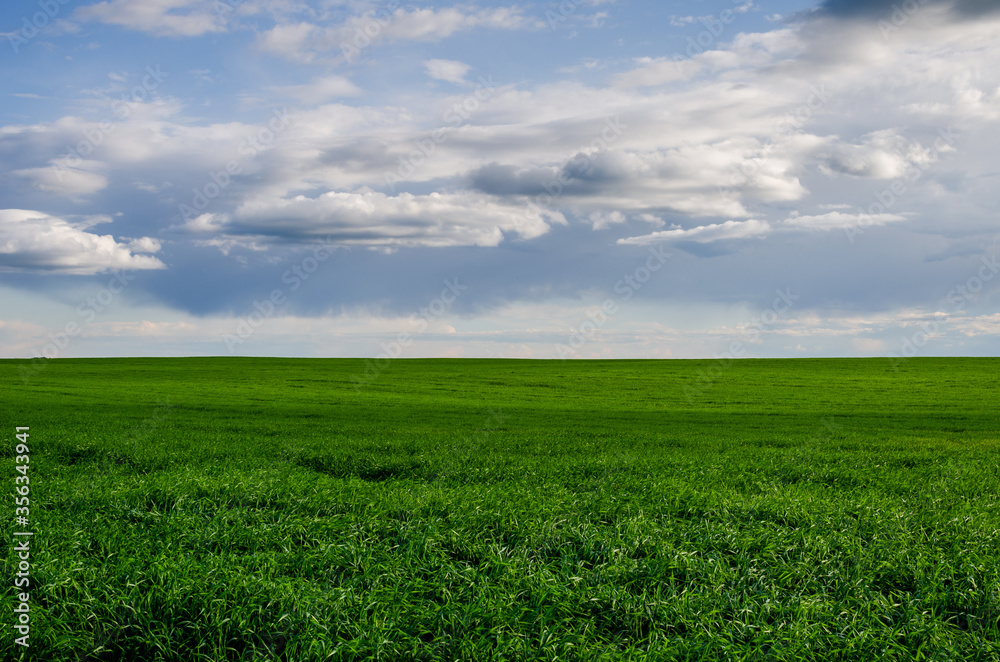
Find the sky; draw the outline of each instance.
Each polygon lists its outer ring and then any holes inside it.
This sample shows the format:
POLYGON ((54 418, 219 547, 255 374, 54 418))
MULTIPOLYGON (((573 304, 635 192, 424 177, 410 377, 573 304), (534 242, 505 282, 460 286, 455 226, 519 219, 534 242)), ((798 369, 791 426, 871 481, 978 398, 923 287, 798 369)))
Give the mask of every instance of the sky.
POLYGON ((398 357, 618 358, 871 357, 984 356, 1000 354, 1000 227, 1000 4, 994 0, 703 0, 696 2, 617 0, 410 2, 402 0, 37 0, 5 2, 0 14, 0 357, 227 356, 369 357, 384 363, 398 357))

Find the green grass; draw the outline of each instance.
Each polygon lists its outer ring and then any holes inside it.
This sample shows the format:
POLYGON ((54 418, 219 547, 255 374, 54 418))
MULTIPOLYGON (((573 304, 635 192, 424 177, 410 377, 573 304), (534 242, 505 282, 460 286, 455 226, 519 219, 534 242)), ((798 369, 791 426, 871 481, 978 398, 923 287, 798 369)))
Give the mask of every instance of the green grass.
MULTIPOLYGON (((52 360, 24 381, 19 370, 27 361, 0 361, 0 424, 6 495, 14 492, 14 426, 31 426, 32 630, 30 660, 999 660, 1000 642, 1000 359, 915 359, 894 370, 886 360, 588 361, 397 360, 360 391, 350 377, 365 372, 363 360, 225 359, 52 360)), ((13 587, 6 594, 0 655, 11 660, 24 652, 12 642, 13 587)), ((17 558, 4 536, 5 576, 13 576, 17 558)))

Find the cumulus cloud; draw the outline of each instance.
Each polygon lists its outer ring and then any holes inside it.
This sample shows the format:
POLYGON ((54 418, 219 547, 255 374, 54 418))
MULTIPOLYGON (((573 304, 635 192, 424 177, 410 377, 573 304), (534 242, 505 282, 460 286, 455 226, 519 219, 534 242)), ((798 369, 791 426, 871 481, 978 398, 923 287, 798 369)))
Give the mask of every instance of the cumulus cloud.
MULTIPOLYGON (((539 204, 554 204, 603 212, 620 211, 655 214, 666 210, 690 216, 750 216, 741 198, 750 197, 770 201, 798 200, 806 193, 787 154, 775 152, 744 187, 738 189, 726 187, 743 162, 750 142, 723 140, 715 143, 657 148, 649 143, 645 149, 611 149, 573 154, 558 164, 530 167, 493 163, 482 166, 468 174, 471 185, 478 190, 496 195, 525 196, 539 204)), ((670 138, 661 138, 661 142, 674 143, 670 138)))
MULTIPOLYGON (((595 230, 605 229, 611 226, 624 223, 627 219, 625 215, 619 211, 616 210, 608 212, 602 212, 596 211, 591 213, 588 218, 595 230)), ((662 225, 662 220, 658 222, 662 225)), ((646 217, 649 215, 641 215, 646 217)))
POLYGON ((914 167, 926 167, 935 161, 936 155, 932 149, 907 140, 895 129, 884 129, 865 135, 862 144, 847 144, 839 141, 833 142, 820 151, 818 158, 821 167, 829 171, 860 177, 879 179, 892 179, 901 177, 914 167))
POLYGON ((137 253, 155 253, 161 251, 162 245, 160 241, 154 238, 146 237, 139 237, 141 238, 128 240, 125 246, 128 250, 137 253))
POLYGON ((160 36, 181 37, 192 37, 225 30, 225 25, 221 18, 222 14, 215 9, 217 3, 200 0, 110 0, 78 8, 74 15, 78 19, 86 21, 95 21, 119 26, 160 36))
POLYGON ((99 162, 82 160, 77 167, 70 168, 58 163, 53 163, 45 167, 27 168, 13 171, 13 174, 26 178, 31 181, 32 185, 39 190, 74 199, 100 191, 106 188, 108 184, 108 177, 92 170, 104 169, 104 164, 99 162))
POLYGON ((258 40, 258 45, 261 50, 293 59, 307 61, 313 58, 313 53, 306 52, 305 45, 318 30, 316 25, 306 22, 280 24, 261 34, 258 40))
POLYGON ((182 227, 189 232, 207 232, 266 238, 275 241, 309 242, 319 239, 338 245, 376 247, 427 246, 495 246, 502 242, 507 232, 525 239, 536 238, 547 232, 551 223, 566 224, 561 213, 499 203, 487 196, 471 193, 413 195, 408 193, 392 196, 370 190, 359 192, 329 192, 314 198, 301 196, 285 199, 255 199, 246 201, 230 215, 204 214, 190 221, 182 227))
POLYGON ((146 236, 124 244, 117 242, 112 235, 98 235, 86 231, 95 224, 111 222, 108 216, 87 217, 75 223, 36 211, 16 209, 0 209, 0 271, 28 271, 73 274, 92 274, 112 269, 160 269, 166 266, 153 256, 133 254, 157 252, 160 247, 159 242, 146 236))
POLYGON ((459 84, 465 83, 465 76, 471 67, 464 63, 458 61, 442 59, 432 59, 424 62, 425 69, 430 77, 436 79, 459 84))

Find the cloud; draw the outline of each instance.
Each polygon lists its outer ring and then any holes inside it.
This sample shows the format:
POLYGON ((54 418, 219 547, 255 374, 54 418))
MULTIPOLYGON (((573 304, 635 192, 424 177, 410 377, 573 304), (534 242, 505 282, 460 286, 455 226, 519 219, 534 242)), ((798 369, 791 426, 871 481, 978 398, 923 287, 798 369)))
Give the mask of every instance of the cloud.
POLYGON ((560 213, 504 204, 480 194, 466 193, 416 195, 405 193, 394 196, 372 191, 358 192, 329 192, 315 198, 300 196, 288 199, 260 198, 246 201, 231 214, 198 216, 181 227, 188 232, 270 239, 274 242, 306 243, 321 239, 336 245, 392 248, 406 246, 496 246, 502 242, 506 232, 526 239, 537 238, 548 231, 550 223, 566 223, 560 213))
MULTIPOLYGON (((506 256, 512 239, 532 241, 530 250, 571 252, 585 245, 596 254, 621 237, 620 247, 664 240, 703 246, 705 250, 775 250, 773 263, 754 267, 774 274, 795 261, 812 242, 835 242, 806 232, 911 220, 906 229, 933 235, 941 246, 909 246, 915 254, 945 254, 946 242, 933 220, 944 217, 933 204, 966 205, 948 216, 947 233, 969 235, 969 217, 984 225, 985 193, 955 196, 958 187, 990 189, 990 153, 998 96, 996 26, 965 24, 961 32, 901 30, 888 44, 873 27, 827 19, 828 41, 857 46, 856 53, 818 51, 800 23, 762 34, 739 34, 694 57, 677 78, 672 57, 609 61, 582 81, 574 79, 525 81, 498 66, 496 78, 514 80, 477 99, 468 90, 429 84, 421 72, 458 83, 469 73, 464 62, 425 57, 467 57, 467 51, 408 45, 384 54, 387 59, 410 57, 408 68, 390 81, 368 77, 358 98, 337 102, 336 96, 360 92, 345 76, 302 74, 266 90, 267 101, 291 105, 296 120, 249 159, 241 145, 262 131, 268 119, 235 121, 220 95, 202 107, 186 101, 156 115, 141 104, 95 147, 94 154, 58 181, 50 159, 94 129, 92 106, 76 103, 70 116, 0 129, 0 158, 27 183, 6 206, 59 212, 44 205, 38 191, 79 198, 97 193, 83 213, 141 203, 149 212, 121 230, 127 237, 155 233, 154 228, 178 224, 178 204, 192 204, 192 189, 216 191, 170 246, 173 265, 181 254, 205 256, 205 246, 249 259, 249 270, 327 236, 342 245, 375 248, 436 247, 443 261, 463 247, 500 247, 477 253, 506 256), (917 166, 922 177, 884 214, 862 217, 852 212, 872 204, 872 195, 917 166), (938 129, 953 125, 970 139, 946 160, 929 151, 938 129), (240 167, 221 189, 209 176, 223 171, 231 159, 240 167), (792 208, 816 213, 789 218, 792 208), (574 232, 554 226, 569 218, 574 232), (461 116, 448 112, 471 101, 461 116), (816 104, 813 88, 827 91, 816 104), (553 247, 569 235, 571 246, 553 247)), ((374 41, 432 41, 476 25, 501 25, 495 13, 463 5, 452 9, 400 10, 380 30, 374 41), (416 27, 412 34, 394 34, 394 20, 416 27)), ((341 8, 270 32, 286 51, 320 58, 339 55, 339 35, 355 36, 354 25, 341 8)), ((536 297, 529 286, 515 292, 498 285, 504 296, 536 297)), ((873 233, 864 238, 872 246, 890 232, 873 233)), ((535 283, 559 281, 539 269, 535 283)), ((562 287, 585 287, 565 277, 562 287)), ((713 297, 707 285, 698 294, 713 297)))
POLYGON ((423 62, 429 76, 435 79, 461 84, 466 82, 464 78, 471 67, 464 63, 452 60, 438 59, 434 59, 423 62))
POLYGON ((879 179, 892 179, 901 177, 915 166, 928 167, 936 158, 933 150, 907 140, 894 129, 887 129, 870 133, 864 137, 863 143, 856 145, 843 143, 839 141, 833 142, 823 149, 818 156, 820 166, 830 171, 860 177, 879 179))
POLYGON ((127 244, 125 245, 127 249, 135 253, 155 253, 160 251, 162 246, 159 240, 148 237, 141 237, 141 238, 129 240, 127 244))
POLYGON ((216 3, 199 0, 110 0, 78 8, 74 14, 75 18, 86 21, 95 21, 153 34, 157 36, 184 37, 192 37, 226 30, 218 12, 213 9, 216 3))
POLYGON ((906 220, 905 216, 898 214, 851 214, 840 212, 830 212, 825 214, 800 216, 791 217, 783 221, 784 226, 818 230, 826 230, 867 227, 873 225, 878 226, 893 222, 906 220))
POLYGON ((641 58, 637 61, 638 66, 630 70, 615 75, 614 80, 617 85, 626 88, 649 87, 661 85, 675 81, 686 80, 699 71, 703 67, 699 61, 678 54, 673 57, 641 58))
POLYGON ((262 34, 258 42, 261 49, 296 61, 310 62, 320 58, 353 61, 366 49, 378 42, 437 42, 459 32, 482 28, 512 30, 537 29, 544 24, 525 17, 517 6, 477 10, 470 7, 456 7, 413 9, 400 8, 391 13, 384 10, 353 16, 342 22, 329 24, 303 22, 280 24, 262 34))
POLYGON ((159 251, 160 243, 154 239, 143 237, 121 245, 110 235, 95 235, 85 230, 98 223, 111 222, 107 216, 89 217, 76 223, 35 211, 16 209, 0 209, 0 271, 28 271, 86 275, 113 269, 162 269, 166 266, 155 257, 132 254, 138 252, 147 253, 159 251))
POLYGON ((607 213, 596 211, 591 213, 588 218, 595 230, 606 229, 613 225, 621 224, 627 221, 627 217, 621 212, 616 210, 607 213))
POLYGON ((314 54, 305 52, 307 43, 318 30, 316 26, 307 22, 300 22, 293 24, 279 24, 259 36, 258 41, 259 48, 264 51, 303 61, 310 61, 314 54))
POLYGON ((401 40, 438 41, 455 33, 482 27, 495 29, 516 30, 534 27, 539 28, 540 24, 524 17, 519 7, 500 7, 475 11, 470 8, 466 9, 451 7, 436 9, 417 9, 411 10, 399 9, 393 15, 392 20, 387 27, 385 36, 390 39, 401 40))
POLYGON ((746 70, 758 65, 765 65, 796 56, 800 53, 803 45, 796 30, 788 28, 762 33, 738 33, 729 44, 720 43, 706 51, 687 49, 667 56, 636 58, 634 67, 616 74, 612 79, 614 86, 623 88, 650 87, 691 79, 698 74, 736 70, 746 70))
POLYGON ((687 229, 674 228, 645 235, 621 239, 617 243, 623 245, 645 245, 667 241, 682 241, 703 244, 723 240, 762 237, 771 233, 805 229, 823 231, 852 228, 867 228, 905 220, 906 216, 899 214, 871 214, 834 212, 818 215, 792 216, 774 225, 766 221, 755 220, 739 221, 730 220, 724 223, 699 226, 687 229))
POLYGON ((540 205, 557 205, 605 212, 626 211, 655 214, 666 210, 690 216, 730 216, 745 217, 750 215, 740 198, 751 197, 771 201, 798 200, 807 193, 794 172, 795 163, 785 151, 795 146, 790 142, 772 155, 748 185, 738 190, 724 188, 742 163, 750 141, 724 140, 699 144, 677 144, 672 136, 655 135, 651 127, 636 127, 623 134, 623 142, 629 141, 633 146, 572 154, 559 164, 529 167, 494 163, 485 165, 469 173, 470 184, 478 190, 495 195, 528 197, 540 205))
POLYGON ((994 13, 1000 12, 1000 6, 993 0, 911 0, 904 2, 897 0, 825 0, 821 6, 822 14, 847 18, 884 16, 889 21, 894 12, 898 12, 904 16, 910 15, 925 7, 942 8, 951 12, 954 16, 962 18, 974 18, 994 13))
POLYGON ((616 242, 621 245, 646 245, 660 243, 667 241, 691 241, 699 243, 709 243, 722 240, 735 239, 743 239, 753 237, 761 237, 771 232, 771 226, 768 222, 751 219, 746 221, 735 221, 731 220, 720 224, 712 224, 686 229, 678 228, 656 232, 646 235, 620 239, 616 242))
POLYGON ((108 186, 109 180, 105 175, 92 171, 104 168, 104 164, 94 161, 80 160, 78 167, 72 168, 55 163, 45 167, 28 168, 13 171, 13 174, 29 179, 34 187, 42 191, 75 199, 103 190, 108 186))
POLYGON ((328 101, 335 98, 357 96, 363 91, 345 77, 337 75, 332 75, 314 79, 311 83, 300 85, 278 86, 269 88, 272 92, 286 98, 292 98, 307 106, 314 106, 328 101))

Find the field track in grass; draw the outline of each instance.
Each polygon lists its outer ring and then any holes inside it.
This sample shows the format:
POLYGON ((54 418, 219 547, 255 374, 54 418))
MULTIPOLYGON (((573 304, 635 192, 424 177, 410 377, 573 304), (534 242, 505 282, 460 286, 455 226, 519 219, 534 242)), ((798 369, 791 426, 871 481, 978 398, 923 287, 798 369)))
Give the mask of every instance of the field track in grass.
MULTIPOLYGON (((999 660, 1000 647, 1000 359, 924 359, 893 366, 885 359, 670 361, 396 360, 365 378, 366 361, 353 359, 161 358, 51 360, 34 369, 28 361, 0 361, 0 429, 13 532, 16 426, 30 426, 31 645, 23 659, 65 660, 999 660)), ((25 651, 12 643, 14 588, 8 588, 0 656, 18 660, 25 651)), ((18 561, 9 534, 4 537, 4 575, 14 577, 18 561)))

